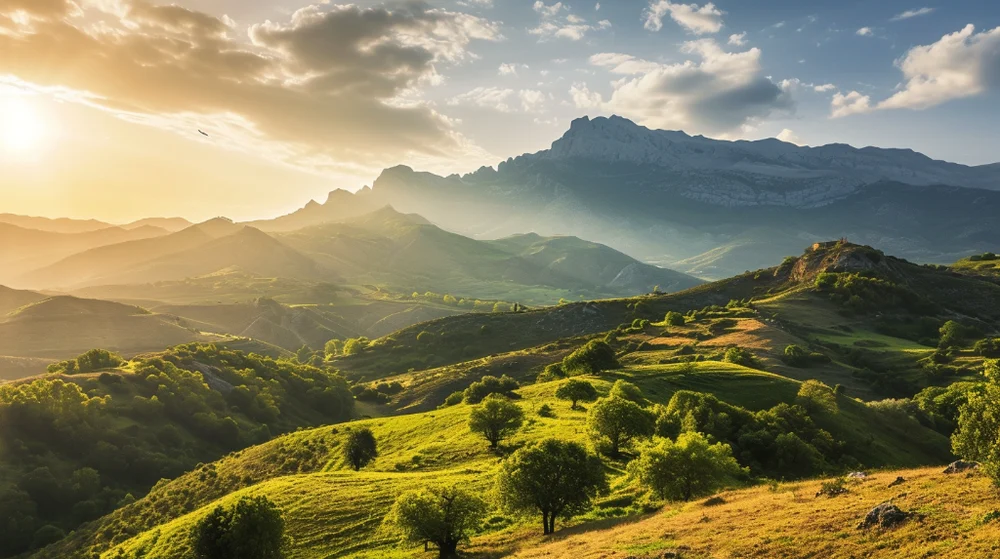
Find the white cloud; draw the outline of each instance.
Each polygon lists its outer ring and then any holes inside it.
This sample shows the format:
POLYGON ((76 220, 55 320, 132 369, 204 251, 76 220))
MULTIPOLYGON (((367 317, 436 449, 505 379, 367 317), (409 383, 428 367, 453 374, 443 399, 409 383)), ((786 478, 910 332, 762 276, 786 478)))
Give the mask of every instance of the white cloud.
POLYGON ((779 140, 801 146, 805 145, 800 137, 793 131, 787 128, 785 128, 775 137, 779 140))
POLYGON ((725 13, 716 8, 714 4, 710 2, 700 7, 696 4, 687 4, 673 3, 668 0, 652 0, 645 13, 646 19, 644 25, 647 30, 654 31, 661 31, 663 23, 663 18, 669 14, 672 19, 687 30, 697 35, 716 33, 723 27, 722 17, 725 13))
POLYGON ((856 114, 864 114, 872 111, 871 101, 870 96, 861 94, 857 91, 852 91, 845 95, 839 92, 834 95, 831 104, 831 118, 838 118, 856 114))
POLYGON ((599 1, 595 6, 595 11, 600 11, 601 7, 601 5, 599 1))
POLYGON ((813 85, 813 91, 822 93, 832 91, 836 89, 836 85, 827 83, 828 84, 823 84, 813 85))
POLYGON ((905 11, 891 18, 890 21, 899 21, 912 18, 930 14, 935 11, 934 8, 924 7, 918 9, 910 10, 905 11))
POLYGON ((873 36, 874 34, 872 28, 868 27, 862 27, 856 31, 856 35, 861 36, 873 36))
POLYGON ((534 3, 534 10, 540 14, 541 20, 538 26, 529 30, 530 34, 538 36, 540 41, 556 38, 566 39, 574 41, 582 40, 590 31, 606 29, 611 27, 611 22, 607 20, 602 20, 593 25, 589 24, 586 19, 571 13, 562 16, 563 11, 569 12, 569 8, 560 2, 549 6, 539 0, 534 3))
POLYGON ((729 45, 740 46, 744 46, 746 43, 745 39, 746 35, 746 31, 738 34, 733 34, 729 36, 728 43, 729 45))
POLYGON ((459 105, 470 105, 482 108, 492 109, 501 112, 512 112, 513 110, 509 104, 511 97, 516 93, 513 89, 493 87, 485 87, 481 86, 472 90, 454 97, 448 100, 447 104, 452 106, 459 105))
POLYGON ((602 96, 598 93, 590 91, 589 87, 584 83, 576 83, 571 86, 569 93, 575 107, 581 109, 596 109, 601 107, 604 103, 602 96))
POLYGON ((943 36, 940 40, 930 45, 913 47, 896 63, 903 73, 905 81, 899 91, 878 105, 880 109, 904 108, 915 109, 925 109, 955 99, 978 95, 989 90, 1000 89, 1000 27, 978 33, 970 23, 960 31, 943 36))
POLYGON ((518 69, 529 69, 528 64, 501 63, 498 69, 498 74, 502 76, 510 76, 508 75, 518 76, 518 69))
MULTIPOLYGON (((633 119, 647 126, 682 129, 688 132, 721 135, 736 133, 775 113, 789 113, 795 109, 790 87, 783 87, 764 75, 760 62, 761 50, 754 48, 745 52, 727 53, 712 39, 702 39, 683 43, 682 52, 691 55, 691 60, 674 64, 660 64, 617 53, 603 53, 592 56, 590 62, 613 73, 625 76, 612 83, 614 90, 609 100, 601 102, 601 108, 633 119)), ((578 107, 587 102, 592 104, 601 97, 580 86, 570 90, 578 107)))
POLYGON ((518 95, 522 105, 522 109, 526 112, 539 112, 543 107, 547 98, 543 92, 536 90, 525 89, 520 91, 518 95))
POLYGON ((456 3, 460 6, 467 7, 472 7, 493 8, 493 0, 461 0, 456 3))

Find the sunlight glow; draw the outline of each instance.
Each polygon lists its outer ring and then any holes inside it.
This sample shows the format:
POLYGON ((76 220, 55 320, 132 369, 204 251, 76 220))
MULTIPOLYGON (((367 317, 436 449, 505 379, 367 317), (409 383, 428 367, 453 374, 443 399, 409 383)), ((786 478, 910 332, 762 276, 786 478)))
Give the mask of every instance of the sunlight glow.
POLYGON ((35 153, 44 147, 47 137, 47 124, 38 108, 29 98, 20 95, 0 97, 0 149, 12 155, 29 155, 35 153))

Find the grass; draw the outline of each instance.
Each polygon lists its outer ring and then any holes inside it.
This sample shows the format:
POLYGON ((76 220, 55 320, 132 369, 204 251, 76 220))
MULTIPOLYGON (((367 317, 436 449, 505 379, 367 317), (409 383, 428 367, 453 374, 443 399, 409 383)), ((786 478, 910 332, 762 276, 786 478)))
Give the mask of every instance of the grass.
MULTIPOLYGON (((722 493, 725 503, 707 508, 700 502, 679 505, 635 522, 544 541, 536 538, 523 542, 512 556, 521 558, 564 557, 587 559, 631 554, 635 557, 657 557, 666 550, 683 550, 683 558, 731 557, 781 559, 826 558, 830 559, 920 557, 964 558, 969 557, 995 557, 1000 549, 1000 523, 980 524, 982 516, 1000 504, 996 490, 983 475, 944 475, 939 467, 879 473, 863 481, 848 483, 849 493, 834 498, 814 497, 821 484, 820 480, 779 485, 776 489, 761 487, 722 493), (894 529, 865 531, 855 527, 871 507, 889 500, 905 511, 921 515, 894 529), (901 474, 907 481, 901 486, 888 489, 887 484, 901 474)), ((475 548, 493 546, 491 542, 482 539, 475 548)))
MULTIPOLYGON (((297 432, 235 454, 155 488, 148 497, 82 529, 34 557, 38 559, 88 557, 87 551, 101 551, 104 559, 144 557, 148 559, 184 556, 191 524, 217 504, 228 503, 244 494, 265 494, 286 510, 289 532, 294 541, 291 559, 308 559, 346 556, 381 557, 405 554, 381 528, 381 518, 400 491, 430 484, 464 484, 485 495, 500 457, 488 450, 486 442, 467 430, 468 405, 459 405, 422 413, 379 418, 297 432), (340 445, 348 429, 363 425, 371 427, 379 443, 379 457, 360 473, 349 471, 340 455, 340 445)), ((700 362, 693 373, 678 365, 635 365, 589 378, 603 395, 617 378, 625 378, 639 385, 653 402, 666 403, 676 390, 707 390, 728 401, 759 410, 794 398, 800 383, 779 376, 726 363, 700 362)), ((843 398, 840 415, 820 421, 837 437, 871 449, 869 464, 910 465, 947 462, 946 443, 918 425, 892 426, 862 404, 843 398), (913 438, 930 438, 921 448, 913 438), (860 434, 874 443, 860 442, 860 434)), ((526 442, 552 436, 586 443, 586 411, 572 411, 568 403, 554 398, 559 381, 521 387, 519 401, 528 419, 522 431, 507 445, 506 452, 526 442), (536 410, 545 403, 555 410, 554 418, 539 418, 536 410)), ((607 525, 636 521, 635 493, 621 477, 621 464, 608 462, 615 489, 595 510, 569 526, 607 525)), ((499 518, 485 537, 516 541, 521 530, 533 533, 534 518, 523 524, 517 519, 499 518)))

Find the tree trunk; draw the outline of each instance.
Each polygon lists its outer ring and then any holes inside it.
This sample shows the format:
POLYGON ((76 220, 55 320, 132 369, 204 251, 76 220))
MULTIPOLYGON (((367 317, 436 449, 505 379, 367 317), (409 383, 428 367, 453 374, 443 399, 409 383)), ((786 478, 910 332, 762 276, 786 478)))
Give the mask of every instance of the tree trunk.
POLYGON ((549 514, 543 511, 543 535, 548 535, 551 533, 549 525, 549 514))
POLYGON ((443 542, 439 543, 439 559, 453 559, 458 557, 457 550, 458 541, 450 542, 443 542))

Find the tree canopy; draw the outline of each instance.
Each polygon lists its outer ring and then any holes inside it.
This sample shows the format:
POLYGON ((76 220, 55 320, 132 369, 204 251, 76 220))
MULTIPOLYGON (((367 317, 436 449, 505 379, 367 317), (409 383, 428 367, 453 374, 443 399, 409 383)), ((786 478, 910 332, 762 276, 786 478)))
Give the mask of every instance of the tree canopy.
POLYGON ((469 427, 472 432, 480 434, 489 442, 492 449, 496 449, 503 440, 512 436, 522 425, 524 421, 524 413, 522 409, 503 395, 497 394, 491 394, 471 410, 469 418, 469 427))
POLYGON ((591 408, 588 414, 587 425, 592 437, 598 441, 599 446, 604 447, 608 454, 615 457, 620 456, 622 450, 627 449, 636 438, 648 437, 653 435, 655 427, 655 417, 636 403, 616 396, 599 399, 591 408))
POLYGON ((431 488, 406 492, 397 499, 386 519, 388 523, 401 533, 405 539, 414 542, 430 542, 435 544, 439 551, 439 557, 443 559, 456 556, 458 545, 468 540, 471 534, 479 528, 487 511, 486 503, 474 494, 457 487, 448 488, 431 488))
POLYGON ((372 461, 378 456, 377 447, 377 442, 373 433, 370 428, 364 427, 363 428, 353 429, 349 432, 343 448, 344 456, 347 461, 355 471, 358 471, 372 461))
POLYGON ((225 508, 219 505, 194 526, 192 535, 194 554, 197 559, 283 559, 289 542, 285 534, 285 522, 281 512, 273 502, 263 496, 253 497, 244 496, 232 507, 225 508))
POLYGON ((556 391, 555 396, 560 399, 571 401, 571 408, 576 410, 578 401, 594 401, 597 397, 597 391, 592 383, 579 379, 571 378, 562 383, 556 391))
POLYGON ((643 448, 638 458, 629 464, 627 471, 643 485, 664 499, 685 501, 713 492, 744 472, 733 456, 730 446, 724 443, 711 444, 704 434, 694 432, 686 432, 679 435, 676 441, 664 438, 643 448))

